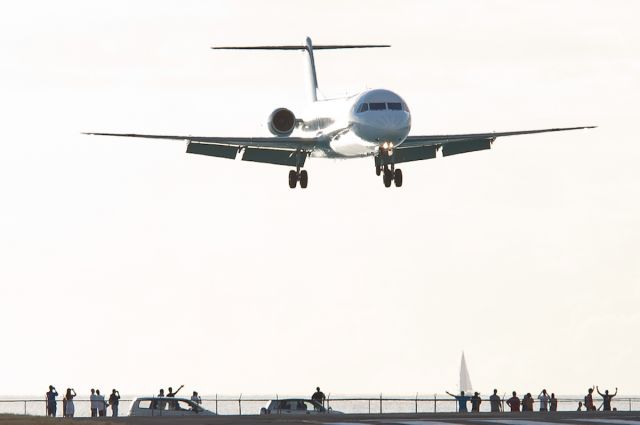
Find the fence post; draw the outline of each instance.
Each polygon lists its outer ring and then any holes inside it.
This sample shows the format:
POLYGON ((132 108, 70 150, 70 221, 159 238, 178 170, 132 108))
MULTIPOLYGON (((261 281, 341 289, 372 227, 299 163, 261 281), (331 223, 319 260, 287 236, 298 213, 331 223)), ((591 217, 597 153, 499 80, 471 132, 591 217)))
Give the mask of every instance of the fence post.
POLYGON ((241 393, 238 400, 239 404, 239 415, 242 415, 241 402, 242 393, 241 393))
POLYGON ((382 414, 382 393, 380 393, 380 414, 382 414))
POLYGON ((629 411, 633 410, 632 409, 631 398, 629 398, 629 411))
POLYGON ((369 399, 368 402, 368 413, 371 414, 371 399, 369 399))
POLYGON ((434 394, 434 413, 438 412, 437 411, 437 394, 434 394))
POLYGON ((28 414, 27 413, 27 403, 25 399, 24 404, 24 415, 28 414))
POLYGON ((326 397, 327 407, 327 411, 330 410, 330 392, 327 398, 326 397))
POLYGON ((216 414, 219 414, 218 409, 218 395, 216 392, 215 405, 216 414))
POLYGON ((417 415, 418 411, 418 393, 416 393, 415 406, 415 412, 417 415))

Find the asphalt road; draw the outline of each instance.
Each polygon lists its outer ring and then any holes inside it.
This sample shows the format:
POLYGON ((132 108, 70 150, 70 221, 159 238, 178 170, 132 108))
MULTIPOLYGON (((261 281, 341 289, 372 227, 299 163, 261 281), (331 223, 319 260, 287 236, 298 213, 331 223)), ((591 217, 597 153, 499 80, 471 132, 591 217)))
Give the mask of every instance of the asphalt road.
POLYGON ((484 413, 468 414, 447 413, 360 415, 353 414, 345 415, 287 415, 239 416, 187 417, 135 417, 107 418, 103 420, 117 424, 146 425, 166 425, 171 424, 200 425, 246 425, 250 424, 267 425, 319 424, 334 425, 511 425, 592 425, 596 424, 617 425, 640 425, 640 412, 567 412, 545 413, 533 412, 531 413, 508 413, 498 414, 484 413))

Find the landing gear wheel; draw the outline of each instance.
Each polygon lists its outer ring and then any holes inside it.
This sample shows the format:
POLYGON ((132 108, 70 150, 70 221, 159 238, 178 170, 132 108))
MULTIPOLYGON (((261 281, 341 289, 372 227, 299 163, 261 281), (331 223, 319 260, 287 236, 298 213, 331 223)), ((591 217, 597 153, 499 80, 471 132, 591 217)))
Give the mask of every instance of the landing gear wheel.
POLYGON ((376 176, 380 176, 382 169, 382 167, 376 165, 376 176))
POLYGON ((383 182, 385 187, 388 188, 390 187, 393 179, 393 175, 391 171, 389 169, 385 169, 384 171, 383 178, 383 182))
POLYGON ((401 169, 395 169, 394 176, 394 182, 396 187, 401 187, 403 182, 403 175, 401 169))
POLYGON ((305 170, 301 170, 300 173, 300 187, 303 189, 307 188, 308 182, 308 172, 305 170))
POLYGON ((294 170, 290 170, 289 175, 289 187, 293 189, 294 187, 295 189, 298 180, 298 176, 296 171, 294 170))

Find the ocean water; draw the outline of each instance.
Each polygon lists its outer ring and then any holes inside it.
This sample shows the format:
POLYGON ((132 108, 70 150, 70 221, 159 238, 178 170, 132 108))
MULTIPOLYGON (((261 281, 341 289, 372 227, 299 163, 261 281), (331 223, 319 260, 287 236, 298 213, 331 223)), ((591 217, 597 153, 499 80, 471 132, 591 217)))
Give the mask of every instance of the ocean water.
MULTIPOLYGON (((345 413, 397 413, 456 412, 456 404, 452 397, 445 395, 436 395, 434 400, 434 395, 419 395, 417 401, 415 396, 405 396, 383 395, 382 402, 379 395, 342 395, 331 397, 328 402, 329 406, 335 410, 345 413)), ((257 415, 269 400, 279 398, 298 398, 306 396, 261 395, 249 396, 244 395, 240 400, 237 396, 210 396, 202 396, 202 407, 226 415, 257 415)), ((39 415, 46 415, 44 396, 2 396, 0 400, 0 413, 39 415)), ((621 411, 640 410, 640 396, 619 396, 613 399, 612 406, 621 411)), ((559 396, 558 411, 575 411, 582 396, 559 396)), ((74 400, 76 417, 90 417, 90 403, 88 399, 79 397, 74 400)), ((121 416, 127 415, 131 402, 136 396, 122 396, 119 409, 121 416)), ((488 401, 483 401, 480 411, 487 412, 491 409, 488 401)), ((58 417, 62 412, 62 399, 58 397, 58 417)), ((601 404, 601 398, 595 397, 596 407, 601 404)), ((538 409, 537 401, 534 405, 534 410, 538 409)), ((111 415, 110 407, 106 414, 111 415)))

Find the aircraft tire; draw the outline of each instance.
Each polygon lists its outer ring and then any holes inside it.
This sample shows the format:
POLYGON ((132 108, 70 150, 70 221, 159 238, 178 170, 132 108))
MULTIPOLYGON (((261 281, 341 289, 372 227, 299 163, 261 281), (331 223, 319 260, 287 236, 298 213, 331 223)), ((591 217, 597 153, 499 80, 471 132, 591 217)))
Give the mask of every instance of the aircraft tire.
POLYGON ((401 187, 403 183, 403 175, 401 169, 395 169, 394 176, 394 182, 396 187, 401 187))
POLYGON ((289 187, 293 189, 294 188, 296 187, 297 182, 298 178, 297 173, 295 170, 290 170, 289 175, 289 187))
POLYGON ((390 187, 393 179, 391 170, 385 169, 384 171, 383 178, 383 182, 385 187, 388 188, 390 187))
POLYGON ((308 172, 305 170, 301 170, 300 173, 300 187, 303 189, 307 188, 308 182, 308 172))

